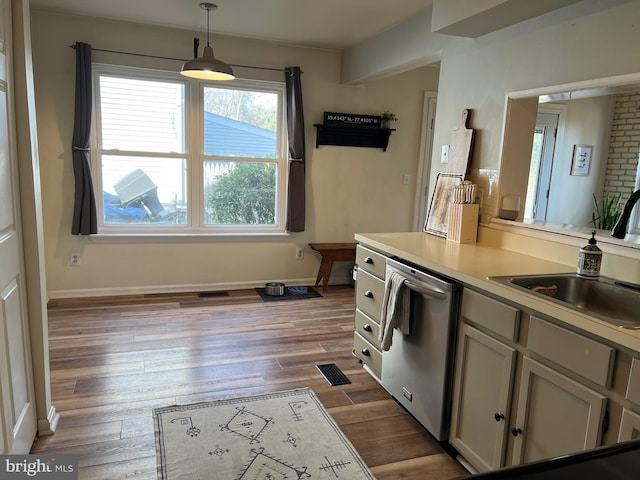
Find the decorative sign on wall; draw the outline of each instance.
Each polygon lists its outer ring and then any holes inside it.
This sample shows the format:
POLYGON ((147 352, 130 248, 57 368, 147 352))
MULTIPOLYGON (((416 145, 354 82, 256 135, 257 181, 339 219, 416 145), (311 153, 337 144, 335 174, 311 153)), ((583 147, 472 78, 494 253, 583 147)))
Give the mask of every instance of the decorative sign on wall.
POLYGON ((324 125, 338 125, 361 126, 381 127, 382 117, 380 116, 356 114, 331 112, 324 112, 324 125))
POLYGON ((574 148, 572 160, 571 170, 570 174, 578 176, 589 176, 593 146, 591 145, 579 145, 575 144, 574 148))

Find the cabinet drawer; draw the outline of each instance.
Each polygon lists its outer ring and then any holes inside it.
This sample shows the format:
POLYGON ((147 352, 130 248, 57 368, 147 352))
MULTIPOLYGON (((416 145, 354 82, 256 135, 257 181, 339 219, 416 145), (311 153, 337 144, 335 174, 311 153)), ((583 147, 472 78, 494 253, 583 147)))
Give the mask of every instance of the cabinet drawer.
POLYGON ((466 289, 463 291, 462 306, 462 316, 467 319, 490 330, 495 333, 513 341, 517 339, 518 330, 519 324, 520 310, 507 305, 478 293, 471 290, 466 289))
POLYGON ((358 245, 356 251, 356 262, 359 270, 364 270, 372 274, 381 279, 385 280, 385 273, 386 269, 385 256, 375 252, 365 247, 358 245))
POLYGON ((356 310, 355 317, 355 331, 377 348, 380 349, 381 347, 379 339, 379 334, 380 328, 378 323, 363 313, 359 310, 356 310))
POLYGON ((359 271, 357 279, 356 296, 356 304, 357 308, 379 323, 381 316, 381 310, 384 297, 385 282, 364 271, 359 271))
POLYGON ((635 358, 632 360, 632 364, 630 374, 629 381, 626 394, 626 398, 640 406, 640 359, 635 358))
POLYGON ((356 332, 354 335, 354 351, 357 357, 365 364, 379 377, 381 376, 382 358, 382 353, 356 332))
POLYGON ((593 381, 602 386, 608 386, 611 374, 615 350, 612 348, 561 327, 532 316, 529 325, 527 348, 533 352, 539 354, 555 363, 568 369, 583 377, 593 381))

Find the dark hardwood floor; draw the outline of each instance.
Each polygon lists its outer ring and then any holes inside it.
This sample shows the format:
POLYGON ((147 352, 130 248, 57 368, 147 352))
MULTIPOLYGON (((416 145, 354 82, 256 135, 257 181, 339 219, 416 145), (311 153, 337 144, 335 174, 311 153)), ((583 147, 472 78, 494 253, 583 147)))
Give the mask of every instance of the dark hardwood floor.
POLYGON ((49 329, 52 400, 61 417, 55 436, 37 438, 31 453, 79 454, 80 479, 156 479, 156 463, 152 413, 154 407, 214 400, 310 386, 363 458, 377 479, 450 479, 465 475, 466 471, 442 450, 439 444, 374 381, 351 354, 354 317, 354 290, 350 287, 332 286, 321 298, 290 301, 263 302, 254 290, 230 291, 228 296, 200 298, 195 294, 156 295, 51 301, 49 305, 49 329), (331 387, 314 366, 322 363, 336 363, 353 383, 331 387))

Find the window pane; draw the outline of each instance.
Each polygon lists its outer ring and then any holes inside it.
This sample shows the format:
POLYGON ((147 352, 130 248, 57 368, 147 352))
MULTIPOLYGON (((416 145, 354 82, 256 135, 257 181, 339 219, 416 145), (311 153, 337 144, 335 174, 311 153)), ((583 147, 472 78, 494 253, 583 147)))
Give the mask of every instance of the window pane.
POLYGON ((184 84, 176 83, 104 76, 100 78, 100 109, 102 129, 102 148, 130 151, 170 152, 185 153, 184 133, 184 84))
POLYGON ((224 88, 204 87, 204 154, 211 155, 252 158, 276 158, 277 145, 276 138, 278 97, 277 93, 272 93, 224 88))
POLYGON ((264 162, 228 162, 204 161, 205 225, 274 225, 276 221, 276 190, 277 164, 264 162))
POLYGON ((187 212, 186 169, 186 160, 173 158, 130 157, 111 155, 103 155, 102 160, 102 171, 104 219, 105 224, 186 224, 187 212))

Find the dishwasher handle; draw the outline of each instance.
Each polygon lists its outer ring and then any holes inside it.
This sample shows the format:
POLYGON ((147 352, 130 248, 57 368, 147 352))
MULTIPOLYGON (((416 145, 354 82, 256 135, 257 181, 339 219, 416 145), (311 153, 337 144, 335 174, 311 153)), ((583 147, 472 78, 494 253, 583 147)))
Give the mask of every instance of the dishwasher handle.
POLYGON ((405 279, 404 283, 409 289, 414 291, 420 294, 424 295, 440 300, 444 300, 448 297, 446 294, 440 291, 432 289, 405 279))

